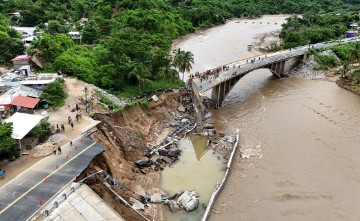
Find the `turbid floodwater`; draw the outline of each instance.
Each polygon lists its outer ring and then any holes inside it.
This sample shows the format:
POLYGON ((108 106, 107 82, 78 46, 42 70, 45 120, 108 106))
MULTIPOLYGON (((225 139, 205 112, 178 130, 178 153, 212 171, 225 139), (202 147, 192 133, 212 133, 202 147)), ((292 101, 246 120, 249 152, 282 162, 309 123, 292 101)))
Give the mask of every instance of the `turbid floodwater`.
MULTIPOLYGON (((232 134, 238 127, 240 131, 240 145, 228 180, 213 209, 210 220, 227 220, 282 221, 315 220, 354 221, 360 219, 360 97, 339 87, 333 82, 322 80, 307 80, 290 77, 282 80, 274 79, 268 70, 263 69, 252 72, 240 80, 227 97, 223 107, 213 112, 213 118, 217 129, 232 134), (241 152, 245 154, 246 158, 241 158, 241 152)), ((194 71, 200 71, 261 53, 256 51, 248 52, 246 46, 255 42, 258 37, 266 33, 279 30, 286 16, 266 16, 255 20, 235 20, 223 25, 189 37, 177 44, 181 49, 193 52, 195 58, 194 71)))
POLYGON ((170 167, 165 168, 162 173, 161 186, 169 195, 173 195, 177 193, 180 193, 185 190, 190 191, 194 189, 199 196, 199 201, 200 205, 196 210, 189 213, 185 212, 172 213, 167 208, 165 211, 166 220, 171 221, 185 221, 200 220, 205 210, 204 205, 208 203, 210 196, 214 189, 215 185, 221 181, 224 175, 224 162, 220 156, 207 148, 208 138, 193 134, 180 140, 180 148, 182 152, 180 159, 177 163, 170 167))

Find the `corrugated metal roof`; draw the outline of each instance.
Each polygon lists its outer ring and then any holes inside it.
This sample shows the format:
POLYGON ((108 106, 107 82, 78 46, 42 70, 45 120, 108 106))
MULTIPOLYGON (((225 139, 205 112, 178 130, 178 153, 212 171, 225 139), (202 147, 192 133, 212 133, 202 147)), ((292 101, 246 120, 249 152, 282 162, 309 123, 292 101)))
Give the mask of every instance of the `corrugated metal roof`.
POLYGON ((16 97, 11 103, 11 105, 13 105, 29 108, 33 108, 37 105, 40 100, 41 99, 35 98, 25 97, 20 95, 16 97))
POLYGON ((22 85, 18 85, 18 86, 13 87, 7 90, 4 94, 14 95, 22 95, 22 96, 38 98, 41 96, 42 92, 42 91, 35 89, 22 85))

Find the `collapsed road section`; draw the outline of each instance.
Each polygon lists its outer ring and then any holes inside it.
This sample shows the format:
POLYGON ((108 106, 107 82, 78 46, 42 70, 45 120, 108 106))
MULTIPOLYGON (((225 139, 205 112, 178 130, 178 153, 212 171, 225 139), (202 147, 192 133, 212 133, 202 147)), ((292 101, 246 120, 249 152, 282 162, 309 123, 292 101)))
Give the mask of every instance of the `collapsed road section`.
MULTIPOLYGON (((76 181, 87 185, 124 220, 176 220, 185 214, 190 214, 191 220, 199 220, 205 211, 212 191, 223 176, 226 169, 226 165, 237 139, 235 135, 227 136, 221 133, 217 133, 210 119, 202 126, 196 125, 190 90, 183 89, 176 91, 165 91, 159 94, 145 104, 140 103, 118 112, 110 113, 96 113, 93 118, 101 121, 96 130, 91 131, 90 137, 103 145, 106 150, 93 160, 87 169, 83 171, 76 181), (174 178, 181 175, 179 171, 184 171, 191 175, 190 169, 183 169, 188 166, 198 169, 202 166, 207 173, 197 175, 198 179, 194 179, 195 183, 188 182, 189 186, 183 185, 174 178), (217 180, 208 180, 209 168, 206 163, 212 163, 219 175, 217 180), (176 182, 176 192, 164 187, 164 182, 176 182), (206 186, 200 183, 206 181, 206 186), (191 166, 195 162, 198 166, 191 166), (166 176, 162 175, 166 170, 166 176)), ((49 216, 54 216, 48 209, 49 216)))

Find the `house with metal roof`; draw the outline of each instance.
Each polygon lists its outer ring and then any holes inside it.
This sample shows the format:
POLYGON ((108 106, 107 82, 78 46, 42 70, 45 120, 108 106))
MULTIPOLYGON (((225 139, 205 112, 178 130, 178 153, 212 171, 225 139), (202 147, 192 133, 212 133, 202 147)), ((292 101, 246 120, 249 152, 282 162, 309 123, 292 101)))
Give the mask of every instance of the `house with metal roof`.
POLYGON ((23 66, 31 65, 30 64, 31 56, 27 55, 21 55, 17 56, 18 57, 12 59, 11 61, 13 62, 14 70, 17 70, 23 66))

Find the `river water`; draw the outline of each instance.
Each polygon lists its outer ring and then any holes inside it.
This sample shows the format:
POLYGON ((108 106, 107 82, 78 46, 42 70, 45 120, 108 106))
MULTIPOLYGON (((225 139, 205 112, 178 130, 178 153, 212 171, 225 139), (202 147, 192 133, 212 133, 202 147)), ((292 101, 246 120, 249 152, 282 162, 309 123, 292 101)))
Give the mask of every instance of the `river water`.
MULTIPOLYGON (((229 178, 214 207, 210 220, 252 220, 256 221, 267 220, 285 221, 298 220, 360 220, 360 97, 338 87, 335 83, 323 80, 307 80, 290 77, 282 80, 274 79, 268 70, 263 69, 252 72, 240 80, 227 97, 223 107, 213 112, 213 118, 218 130, 233 134, 236 128, 240 128, 240 143, 239 148, 248 158, 241 158, 240 151, 237 152, 229 178)), ((193 52, 195 60, 194 71, 200 71, 259 53, 255 51, 248 52, 245 45, 254 43, 256 37, 269 32, 279 30, 285 16, 267 16, 260 19, 231 21, 225 25, 211 29, 182 41, 177 46, 193 52)))
POLYGON ((213 151, 206 148, 208 140, 208 138, 197 135, 190 135, 180 140, 180 148, 182 151, 179 162, 178 162, 171 167, 166 167, 162 173, 162 180, 161 185, 163 190, 164 190, 171 196, 177 193, 180 193, 185 190, 189 191, 194 190, 199 196, 199 206, 196 210, 189 213, 185 212, 172 213, 169 209, 165 209, 165 216, 167 221, 187 221, 200 220, 205 211, 204 205, 208 203, 210 196, 214 189, 215 185, 221 181, 224 175, 225 167, 223 160, 213 151))

